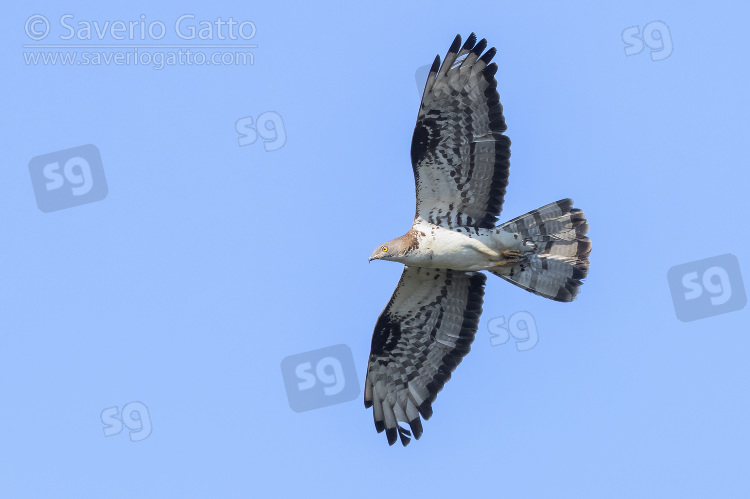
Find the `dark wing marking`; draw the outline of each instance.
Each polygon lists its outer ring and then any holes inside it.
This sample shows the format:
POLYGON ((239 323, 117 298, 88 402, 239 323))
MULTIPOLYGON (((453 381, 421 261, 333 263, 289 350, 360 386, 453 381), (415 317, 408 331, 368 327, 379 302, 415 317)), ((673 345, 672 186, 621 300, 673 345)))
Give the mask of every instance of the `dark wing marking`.
POLYGON ((385 430, 390 446, 400 437, 403 445, 408 445, 410 433, 399 426, 398 421, 407 422, 415 438, 419 439, 422 433, 421 415, 426 421, 433 414, 431 405, 456 367, 470 350, 481 315, 486 276, 482 273, 414 267, 406 267, 393 295, 377 321, 374 331, 365 384, 365 407, 372 406, 376 430, 380 432, 385 430))
POLYGON ((501 210, 509 176, 510 139, 502 133, 507 129, 496 86, 497 65, 490 62, 497 50, 492 47, 480 57, 487 45, 484 39, 477 43, 473 32, 460 50, 461 36, 457 36, 450 48, 442 65, 438 55, 435 59, 426 84, 411 145, 411 157, 415 178, 417 203, 415 216, 447 228, 466 227, 494 228, 501 210))

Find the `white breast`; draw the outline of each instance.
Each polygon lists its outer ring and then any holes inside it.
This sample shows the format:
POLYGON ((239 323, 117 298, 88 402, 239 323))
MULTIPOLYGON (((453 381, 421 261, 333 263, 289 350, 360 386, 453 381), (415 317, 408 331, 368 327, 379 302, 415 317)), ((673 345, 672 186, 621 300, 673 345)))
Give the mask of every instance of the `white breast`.
MULTIPOLYGON (((494 266, 492 262, 496 262, 501 259, 500 252, 507 247, 501 239, 501 235, 494 229, 451 230, 431 224, 418 218, 412 229, 416 231, 419 244, 419 249, 406 257, 403 263, 416 266, 434 268, 444 268, 469 271, 485 270, 494 266)), ((508 244, 512 244, 516 242, 509 239, 508 244)))

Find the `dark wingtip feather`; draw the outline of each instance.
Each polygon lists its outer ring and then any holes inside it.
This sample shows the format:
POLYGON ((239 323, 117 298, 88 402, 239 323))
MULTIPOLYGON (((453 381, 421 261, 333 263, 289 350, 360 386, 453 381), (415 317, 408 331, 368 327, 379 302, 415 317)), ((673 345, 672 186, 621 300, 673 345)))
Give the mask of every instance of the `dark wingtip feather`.
POLYGON ((441 58, 440 60, 440 55, 438 54, 435 59, 431 67, 430 72, 431 73, 435 73, 439 70, 440 64, 441 58))
POLYGON ((462 47, 462 50, 469 50, 475 45, 477 40, 476 36, 474 32, 472 32, 462 47))
POLYGON ((404 429, 399 426, 398 427, 399 437, 402 444, 402 446, 406 447, 410 442, 411 440, 410 436, 411 434, 409 431, 404 429))
POLYGON ((498 69, 498 68, 497 64, 493 62, 493 63, 489 64, 484 70, 484 74, 485 78, 489 79, 494 77, 498 69))
POLYGON ((483 38, 482 40, 478 42, 471 51, 477 55, 477 56, 483 52, 487 45, 487 40, 483 38))
POLYGON ((383 421, 377 421, 376 419, 375 424, 375 426, 377 433, 381 433, 385 430, 385 426, 383 421))
POLYGON ((369 400, 364 400, 364 407, 367 409, 373 406, 373 401, 369 400))
POLYGON ((423 433, 423 430, 420 418, 416 418, 408 422, 412 433, 415 439, 419 441, 419 439, 423 433))
POLYGON ((489 64, 492 59, 496 54, 497 50, 495 47, 491 47, 480 59, 480 61, 484 62, 485 64, 489 64))
POLYGON ((421 404, 419 405, 418 410, 419 412, 425 420, 429 420, 433 413, 433 410, 431 406, 431 402, 430 400, 426 400, 421 404))
POLYGON ((387 429, 386 430, 386 434, 389 445, 392 445, 397 441, 398 437, 398 431, 394 428, 389 428, 387 429))
POLYGON ((461 44, 461 35, 457 34, 454 40, 449 49, 449 52, 457 53, 461 44))

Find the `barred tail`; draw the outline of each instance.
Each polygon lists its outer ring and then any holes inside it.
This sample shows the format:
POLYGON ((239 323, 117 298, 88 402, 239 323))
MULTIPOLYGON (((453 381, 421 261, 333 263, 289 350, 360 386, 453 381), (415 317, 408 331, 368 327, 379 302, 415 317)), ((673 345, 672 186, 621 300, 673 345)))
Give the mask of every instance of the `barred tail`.
POLYGON ((589 229, 583 210, 572 208, 573 203, 572 199, 563 199, 527 213, 500 226, 499 230, 519 235, 526 245, 535 248, 526 254, 518 264, 494 268, 490 272, 528 291, 557 301, 568 302, 574 299, 582 282, 581 281, 588 273, 591 242, 586 235, 589 229))

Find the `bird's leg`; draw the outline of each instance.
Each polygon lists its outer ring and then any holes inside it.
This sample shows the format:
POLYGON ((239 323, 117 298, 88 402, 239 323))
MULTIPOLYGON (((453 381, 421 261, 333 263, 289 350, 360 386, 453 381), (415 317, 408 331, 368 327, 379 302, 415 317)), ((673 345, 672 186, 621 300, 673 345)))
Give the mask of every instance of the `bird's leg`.
POLYGON ((514 265, 522 261, 523 257, 523 253, 518 250, 505 250, 501 252, 502 259, 496 262, 491 262, 497 266, 503 266, 514 265))

